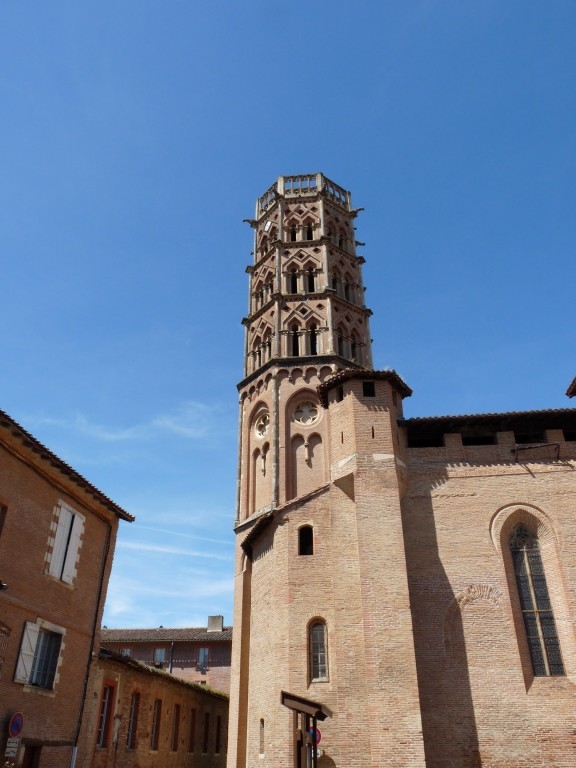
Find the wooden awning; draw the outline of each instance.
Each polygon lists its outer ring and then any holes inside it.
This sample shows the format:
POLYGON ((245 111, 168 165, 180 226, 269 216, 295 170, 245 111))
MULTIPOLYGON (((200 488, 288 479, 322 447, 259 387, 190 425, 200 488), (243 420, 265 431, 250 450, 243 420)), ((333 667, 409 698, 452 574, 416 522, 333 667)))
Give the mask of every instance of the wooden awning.
POLYGON ((321 721, 325 720, 328 717, 332 716, 332 712, 326 706, 308 699, 281 690, 281 703, 288 708, 296 712, 304 714, 321 721))

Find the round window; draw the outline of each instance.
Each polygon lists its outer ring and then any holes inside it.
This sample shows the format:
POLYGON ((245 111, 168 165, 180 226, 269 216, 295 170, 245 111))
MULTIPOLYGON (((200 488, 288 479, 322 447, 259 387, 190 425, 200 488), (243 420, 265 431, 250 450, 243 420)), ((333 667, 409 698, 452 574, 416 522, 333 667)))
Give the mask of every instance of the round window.
POLYGON ((304 401, 297 406, 294 412, 294 419, 297 423, 308 426, 316 422, 319 417, 319 412, 318 405, 310 401, 304 401))
POLYGON ((261 438, 265 437, 268 431, 270 422, 270 417, 269 412, 265 411, 266 412, 261 413, 257 419, 255 425, 255 432, 257 437, 261 438))

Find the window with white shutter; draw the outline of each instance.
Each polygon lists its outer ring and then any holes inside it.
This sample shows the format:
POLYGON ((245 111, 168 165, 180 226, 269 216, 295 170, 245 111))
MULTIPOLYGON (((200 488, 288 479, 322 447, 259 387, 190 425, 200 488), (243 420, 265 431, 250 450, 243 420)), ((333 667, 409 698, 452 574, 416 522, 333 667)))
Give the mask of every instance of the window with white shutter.
POLYGON ((64 630, 40 619, 37 622, 26 622, 24 628, 18 661, 14 678, 15 682, 26 684, 42 688, 53 689, 57 671, 64 630))
POLYGON ((58 521, 49 567, 49 574, 67 583, 72 583, 74 578, 79 549, 85 521, 84 517, 70 507, 60 501, 58 521))

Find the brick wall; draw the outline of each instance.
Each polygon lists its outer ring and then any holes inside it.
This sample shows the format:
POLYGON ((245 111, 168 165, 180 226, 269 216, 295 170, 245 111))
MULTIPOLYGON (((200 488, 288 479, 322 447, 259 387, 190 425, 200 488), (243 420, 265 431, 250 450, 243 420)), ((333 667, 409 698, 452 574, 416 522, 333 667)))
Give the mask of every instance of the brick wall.
POLYGON ((89 684, 79 757, 79 765, 89 765, 93 768, 104 768, 112 764, 117 768, 150 768, 161 765, 165 768, 221 768, 225 765, 228 730, 228 696, 206 688, 177 679, 166 673, 156 671, 125 657, 115 658, 103 651, 103 656, 94 662, 89 684), (97 744, 102 702, 102 692, 105 685, 110 686, 114 691, 109 717, 108 735, 103 746, 97 744), (139 695, 138 715, 136 725, 132 724, 135 734, 133 744, 127 745, 132 697, 134 693, 139 695), (161 713, 157 745, 151 745, 156 700, 161 702, 156 711, 161 713), (175 730, 177 706, 179 711, 177 736, 175 730))

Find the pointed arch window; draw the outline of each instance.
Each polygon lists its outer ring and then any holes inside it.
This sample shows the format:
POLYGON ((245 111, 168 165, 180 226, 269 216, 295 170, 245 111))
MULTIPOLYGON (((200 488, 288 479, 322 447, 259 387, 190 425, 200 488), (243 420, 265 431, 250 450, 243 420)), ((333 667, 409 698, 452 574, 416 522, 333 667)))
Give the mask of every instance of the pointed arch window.
POLYGON ((309 222, 306 226, 306 231, 305 229, 306 236, 306 240, 313 240, 313 228, 312 226, 309 222))
POLYGON ((296 239, 296 227, 295 225, 291 225, 289 231, 290 241, 295 243, 296 239))
POLYGON ((328 680, 327 630, 326 623, 321 620, 314 620, 309 627, 309 651, 310 681, 317 681, 328 680))
POLYGON ((526 525, 520 523, 514 528, 509 545, 512 558, 524 624, 534 672, 535 676, 556 676, 565 674, 552 607, 550 599, 537 535, 530 532, 526 525))

